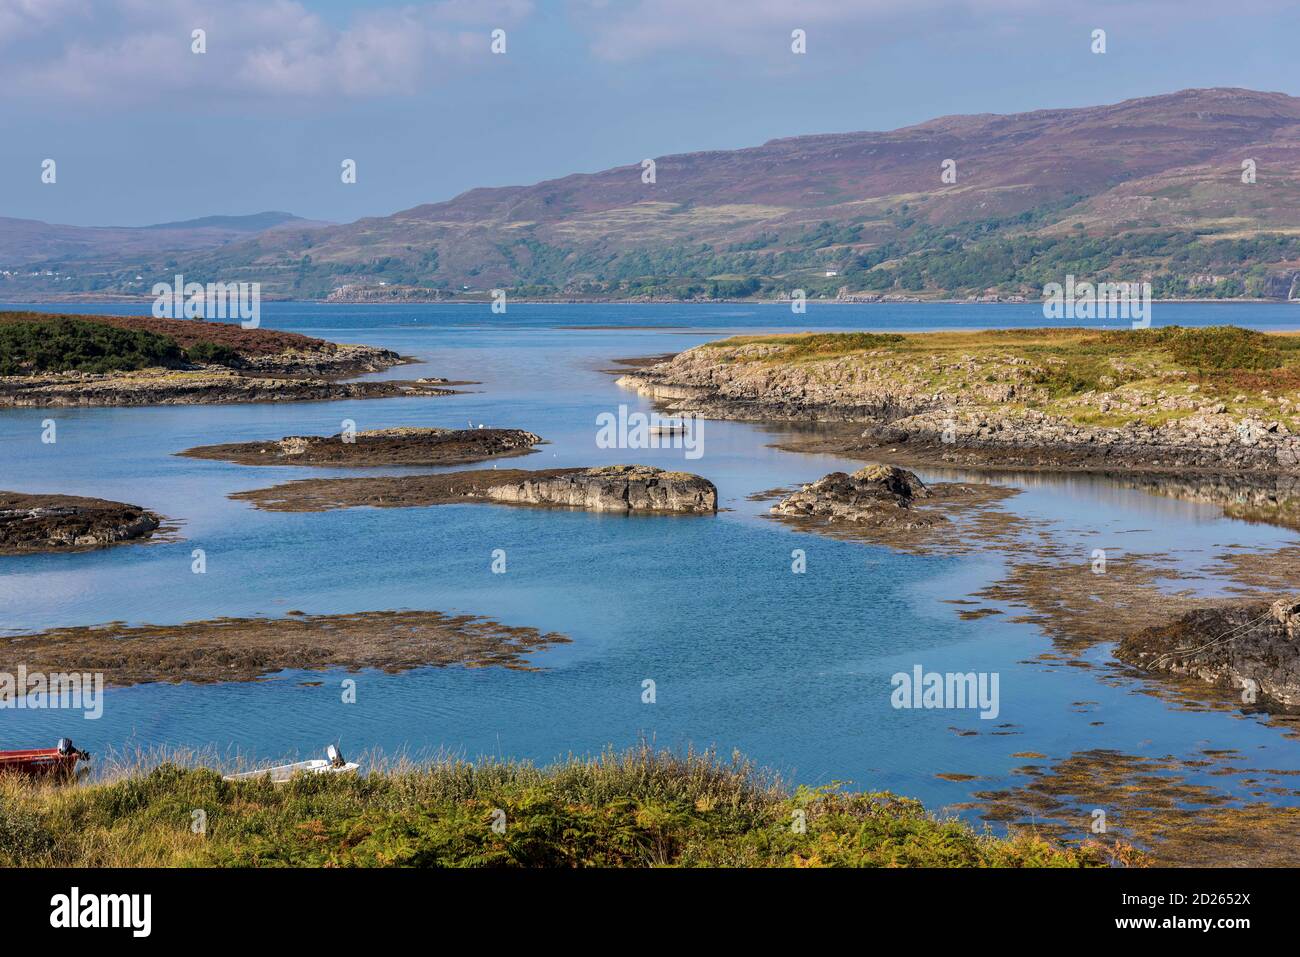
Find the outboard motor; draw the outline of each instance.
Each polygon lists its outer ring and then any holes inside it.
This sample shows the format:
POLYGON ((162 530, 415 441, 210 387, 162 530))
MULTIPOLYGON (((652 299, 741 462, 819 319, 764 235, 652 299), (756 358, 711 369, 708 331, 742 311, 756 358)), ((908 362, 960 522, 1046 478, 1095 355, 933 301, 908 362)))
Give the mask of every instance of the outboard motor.
POLYGON ((326 753, 331 767, 338 768, 345 766, 346 762, 338 748, 332 744, 327 747, 326 753))
POLYGON ((82 759, 82 761, 90 761, 90 752, 84 752, 75 745, 70 737, 60 737, 58 749, 60 758, 65 758, 71 755, 82 759))

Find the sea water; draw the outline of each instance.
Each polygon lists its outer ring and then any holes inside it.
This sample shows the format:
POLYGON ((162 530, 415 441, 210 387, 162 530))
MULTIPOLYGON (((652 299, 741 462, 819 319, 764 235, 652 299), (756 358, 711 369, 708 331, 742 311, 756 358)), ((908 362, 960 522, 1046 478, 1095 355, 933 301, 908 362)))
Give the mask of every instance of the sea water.
MULTIPOLYGON (((983 790, 1018 783, 1016 752, 1040 752, 1052 760, 1097 747, 1150 756, 1196 757, 1203 749, 1239 749, 1261 768, 1300 769, 1300 750, 1275 727, 1239 713, 1179 710, 1150 693, 1141 678, 1116 680, 1102 669, 1046 668, 1028 661, 1053 647, 1040 628, 1005 614, 961 621, 954 603, 1002 576, 1006 566, 1000 554, 916 555, 797 531, 769 520, 753 493, 810 481, 861 462, 775 450, 782 433, 750 423, 706 421, 701 458, 686 460, 682 449, 599 449, 597 417, 619 407, 649 412, 648 402, 614 384, 613 359, 675 352, 732 333, 859 329, 909 331, 1045 325, 1037 305, 818 305, 801 315, 769 305, 510 305, 502 316, 481 305, 354 305, 267 303, 262 326, 386 347, 420 360, 381 375, 474 380, 456 396, 330 402, 118 408, 0 410, 0 489, 96 496, 146 506, 180 525, 176 541, 69 554, 0 558, 0 628, 6 633, 112 622, 170 624, 215 617, 421 609, 473 614, 565 634, 573 641, 532 655, 537 671, 451 667, 401 673, 291 672, 250 683, 149 685, 106 690, 102 717, 92 722, 71 711, 0 710, 0 747, 46 746, 67 735, 84 749, 200 748, 261 760, 315 755, 335 740, 350 754, 371 750, 552 760, 650 740, 664 747, 734 749, 798 782, 894 790, 941 808, 983 790), (541 468, 635 462, 696 472, 718 485, 721 510, 716 516, 628 516, 479 504, 303 513, 261 512, 228 494, 309 477, 398 474, 405 470, 251 467, 175 456, 189 446, 337 432, 349 418, 359 430, 400 426, 523 428, 548 440, 535 455, 508 460, 508 467, 541 468), (999 716, 988 722, 975 710, 893 708, 891 676, 919 666, 928 671, 998 674, 999 716), (57 443, 42 443, 43 420, 57 421, 57 443), (493 551, 506 551, 507 573, 492 573, 493 551), (206 574, 192 573, 192 551, 206 554, 206 574), (342 681, 356 680, 355 703, 344 703, 342 681), (794 550, 804 550, 806 572, 792 572, 794 550), (940 779, 937 774, 975 774, 975 783, 940 779)), ((996 478, 1024 490, 1003 506, 1016 514, 1050 523, 1063 541, 1077 542, 1082 575, 1094 546, 1119 539, 1126 550, 1174 553, 1202 563, 1229 544, 1271 549, 1297 540, 1292 532, 1223 518, 1217 508, 1158 497, 1088 477, 996 478)), ((1238 324, 1264 329, 1296 328, 1300 311, 1288 305, 1158 304, 1155 324, 1238 324)), ((47 310, 95 313, 147 312, 148 306, 60 305, 47 310)), ((1110 651, 1102 646, 1086 657, 1103 665, 1110 651)))

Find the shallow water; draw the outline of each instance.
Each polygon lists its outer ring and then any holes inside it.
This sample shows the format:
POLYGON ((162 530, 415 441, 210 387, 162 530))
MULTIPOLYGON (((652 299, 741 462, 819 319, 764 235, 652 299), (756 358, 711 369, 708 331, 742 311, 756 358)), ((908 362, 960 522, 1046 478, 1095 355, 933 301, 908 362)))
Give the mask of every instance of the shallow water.
MULTIPOLYGON (((99 721, 70 712, 0 711, 0 746, 37 746, 68 734, 83 748, 213 747, 258 759, 316 753, 334 739, 348 752, 445 750, 546 760, 651 738, 665 746, 734 748, 807 784, 841 781, 908 794, 940 807, 1016 781, 1014 752, 1037 751, 1054 758, 1089 748, 1112 748, 1134 754, 1194 756, 1203 749, 1238 749, 1260 768, 1300 769, 1300 750, 1276 728, 1236 713, 1178 711, 1134 681, 1101 681, 1102 672, 1022 663, 1052 646, 1037 627, 999 615, 963 622, 952 603, 1000 576, 1000 556, 923 557, 802 533, 767 520, 752 493, 807 481, 860 463, 769 448, 780 434, 748 423, 706 422, 702 458, 688 461, 681 450, 607 451, 595 447, 598 413, 650 407, 603 372, 614 358, 674 352, 730 332, 803 329, 921 329, 1044 325, 1037 306, 813 306, 797 318, 784 307, 634 305, 510 306, 507 316, 492 316, 487 306, 340 306, 273 302, 262 307, 264 326, 392 348, 423 361, 387 371, 389 378, 437 375, 480 382, 454 397, 256 405, 0 411, 0 488, 101 496, 141 504, 179 522, 179 541, 68 555, 0 558, 0 628, 11 633, 120 620, 164 624, 209 617, 413 608, 478 614, 568 635, 574 641, 534 656, 539 672, 452 668, 356 675, 357 703, 341 702, 342 673, 288 673, 251 684, 110 689, 99 721), (520 427, 550 442, 511 467, 537 468, 635 461, 698 472, 716 483, 724 510, 715 517, 629 517, 480 505, 270 514, 227 499, 228 493, 308 477, 393 471, 251 467, 174 457, 191 445, 337 432, 346 418, 362 429, 403 425, 520 427), (988 721, 969 710, 894 710, 889 677, 918 665, 933 670, 1000 674, 1000 715, 988 721), (491 574, 492 550, 506 550, 508 573, 491 574), (39 441, 47 417, 59 424, 56 445, 39 441), (791 574, 793 549, 806 550, 807 574, 791 574), (190 572, 195 548, 206 552, 207 574, 190 572), (943 782, 937 773, 978 774, 978 782, 943 782), (656 703, 642 703, 643 680, 655 681, 656 703)), ((1052 524, 1066 541, 1077 541, 1082 574, 1094 546, 1204 558, 1231 544, 1265 548, 1296 541, 1292 532, 1223 519, 1216 508, 1147 495, 1088 478, 1000 478, 1025 490, 1005 507, 1052 524)), ((1156 304, 1157 322, 1296 328, 1300 311, 1288 306, 1156 304)), ((148 311, 116 306, 58 308, 86 312, 148 311)))

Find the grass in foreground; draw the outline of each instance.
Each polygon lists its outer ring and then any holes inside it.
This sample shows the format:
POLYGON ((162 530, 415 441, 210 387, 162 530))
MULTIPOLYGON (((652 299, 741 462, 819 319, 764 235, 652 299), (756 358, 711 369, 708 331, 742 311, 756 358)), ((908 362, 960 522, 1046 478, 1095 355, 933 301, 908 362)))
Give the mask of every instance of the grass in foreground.
POLYGON ((645 747, 539 768, 525 763, 441 761, 422 767, 399 767, 358 777, 306 776, 279 786, 263 782, 224 782, 217 771, 168 763, 103 783, 62 788, 11 779, 0 781, 0 866, 426 866, 476 867, 819 866, 1079 867, 1111 864, 1111 854, 1096 844, 1071 849, 1025 833, 1002 839, 927 813, 918 802, 884 793, 846 793, 835 788, 789 790, 736 757, 726 764, 710 753, 679 756, 645 747), (194 833, 194 822, 203 819, 206 833, 194 833), (504 833, 492 826, 504 813, 504 833))

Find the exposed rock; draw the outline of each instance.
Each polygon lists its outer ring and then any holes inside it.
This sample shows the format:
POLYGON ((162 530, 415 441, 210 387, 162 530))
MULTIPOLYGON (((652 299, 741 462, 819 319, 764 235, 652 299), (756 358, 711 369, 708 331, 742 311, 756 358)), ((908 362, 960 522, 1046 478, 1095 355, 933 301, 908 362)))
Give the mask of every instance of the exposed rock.
POLYGON ((147 537, 161 525, 159 516, 138 506, 92 498, 58 495, 37 495, 0 491, 0 554, 16 554, 97 548, 147 537))
POLYGON ((488 488, 484 494, 493 500, 512 503, 574 506, 593 511, 636 511, 715 512, 717 507, 717 491, 712 483, 696 475, 638 465, 617 465, 600 467, 557 475, 526 478, 520 481, 488 488))
POLYGON ((404 427, 356 432, 347 442, 343 433, 327 436, 290 436, 274 441, 224 444, 192 448, 178 454, 190 457, 234 462, 246 465, 358 466, 399 465, 428 466, 466 464, 493 458, 530 454, 542 440, 537 434, 517 429, 455 429, 404 427))
POLYGON ((717 507, 717 491, 711 482, 696 475, 637 465, 623 465, 588 468, 567 468, 531 471, 518 469, 486 469, 422 475, 300 480, 268 488, 233 493, 230 498, 253 502, 257 508, 278 511, 318 511, 355 507, 416 507, 472 501, 486 501, 529 506, 571 506, 596 511, 713 513, 717 507))
POLYGON ((943 519, 934 515, 913 513, 911 507, 914 499, 930 497, 930 491, 914 473, 894 466, 870 465, 851 474, 834 472, 786 497, 770 508, 773 514, 794 518, 821 516, 837 521, 874 524, 931 525, 943 519))
POLYGON ((454 390, 417 381, 397 380, 341 381, 332 377, 308 375, 292 376, 206 366, 195 370, 150 369, 112 374, 68 373, 0 377, 0 407, 136 406, 386 398, 404 396, 443 396, 455 394, 454 390))
POLYGON ((1194 677, 1216 685, 1245 690, 1243 700, 1250 701, 1252 690, 1260 704, 1269 704, 1289 711, 1300 709, 1300 598, 1290 597, 1267 603, 1235 604, 1189 612, 1168 625, 1150 628, 1122 640, 1115 654, 1121 660, 1148 670, 1194 677))

